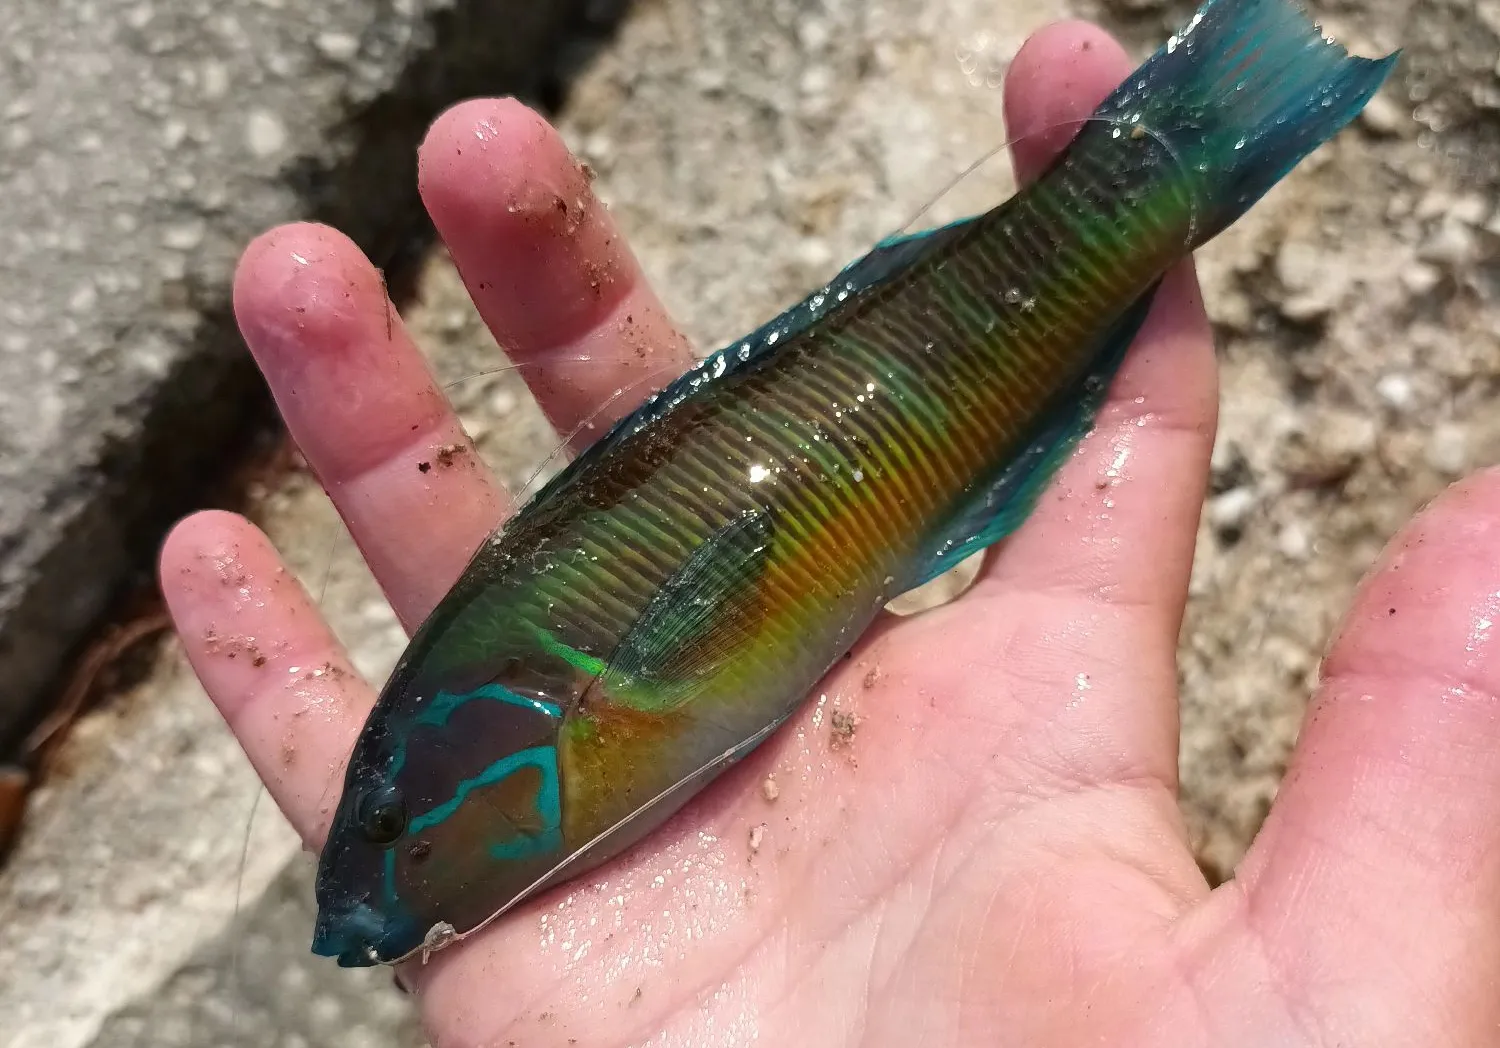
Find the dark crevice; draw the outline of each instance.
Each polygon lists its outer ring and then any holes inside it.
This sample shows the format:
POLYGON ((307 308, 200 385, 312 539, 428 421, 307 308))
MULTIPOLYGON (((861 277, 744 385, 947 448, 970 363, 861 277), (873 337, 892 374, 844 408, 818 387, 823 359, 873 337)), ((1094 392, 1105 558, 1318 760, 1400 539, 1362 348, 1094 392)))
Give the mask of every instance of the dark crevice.
MULTIPOLYGON (((74 682, 72 672, 110 626, 126 616, 148 614, 156 593, 154 560, 166 533, 181 516, 206 507, 243 509, 248 481, 281 460, 287 442, 268 393, 234 325, 228 286, 197 286, 189 291, 202 322, 193 347, 143 410, 142 440, 123 440, 107 450, 92 476, 81 478, 71 497, 81 507, 36 573, 41 582, 27 593, 13 620, 20 627, 0 639, 0 666, 6 666, 11 710, 24 709, 24 719, 0 717, 0 761, 26 765, 25 738, 74 682)), ((417 194, 416 149, 433 118, 458 101, 475 96, 514 95, 549 113, 564 105, 571 81, 613 33, 630 0, 557 0, 541 4, 504 0, 461 0, 432 18, 432 45, 407 65, 394 88, 349 116, 329 137, 346 145, 337 164, 294 163, 283 173, 303 202, 295 217, 325 222, 345 232, 382 268, 397 306, 411 302, 421 260, 437 238, 417 194)))

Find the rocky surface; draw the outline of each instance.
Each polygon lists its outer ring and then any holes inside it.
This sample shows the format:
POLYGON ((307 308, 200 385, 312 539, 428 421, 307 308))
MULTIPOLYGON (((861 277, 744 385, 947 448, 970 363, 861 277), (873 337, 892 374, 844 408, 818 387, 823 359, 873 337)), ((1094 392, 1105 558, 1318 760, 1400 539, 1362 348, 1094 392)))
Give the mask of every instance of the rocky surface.
MULTIPOLYGON (((1331 30, 1367 55, 1400 43, 1407 48, 1402 72, 1351 133, 1317 155, 1200 258, 1223 368, 1223 417, 1182 642, 1184 805, 1209 873, 1228 873, 1273 797, 1323 646, 1359 575, 1405 517, 1462 470, 1500 458, 1500 423, 1489 408, 1500 366, 1500 307, 1496 302, 1495 146, 1500 9, 1492 3, 1407 6, 1391 0, 1349 0, 1329 9, 1331 30)), ((1067 11, 1103 19, 1142 53, 1189 5, 1129 0, 1087 7, 1005 0, 656 0, 635 9, 615 44, 578 83, 561 122, 688 331, 705 349, 751 325, 911 216, 964 167, 1003 140, 997 84, 1009 57, 1029 30, 1067 11)), ((384 978, 340 971, 307 956, 310 869, 274 812, 262 808, 244 847, 253 787, 238 755, 169 644, 150 678, 84 722, 35 812, 18 858, 0 876, 0 1004, 2 1048, 95 1044, 414 1045, 420 1038, 384 978)), ((332 520, 309 478, 299 472, 261 501, 260 516, 312 585, 365 670, 377 676, 395 655, 400 637, 345 540, 328 568, 332 520)), ((512 372, 459 383, 452 393, 486 455, 512 484, 524 481, 553 440, 512 372)), ((427 264, 411 322, 448 377, 486 370, 496 358, 441 255, 427 264)), ((971 211, 1009 190, 1004 162, 994 162, 939 202, 934 218, 971 211)))
POLYGON ((593 32, 590 18, 606 22, 617 4, 586 0, 531 5, 507 0, 261 0, 227 6, 207 0, 19 0, 7 6, 0 63, 0 490, 0 753, 69 652, 127 578, 146 564, 165 525, 188 506, 265 399, 229 322, 227 281, 245 240, 272 222, 314 214, 336 220, 384 264, 399 269, 418 226, 412 141, 440 108, 474 91, 546 93, 569 56, 562 44, 593 32))

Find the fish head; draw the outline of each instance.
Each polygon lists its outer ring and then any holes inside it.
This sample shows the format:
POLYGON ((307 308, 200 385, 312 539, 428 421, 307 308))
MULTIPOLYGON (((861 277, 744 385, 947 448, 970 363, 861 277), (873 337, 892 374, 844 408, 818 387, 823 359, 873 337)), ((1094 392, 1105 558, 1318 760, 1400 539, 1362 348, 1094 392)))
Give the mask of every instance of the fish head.
POLYGON ((534 674, 468 675, 466 683, 441 686, 422 673, 397 673, 373 711, 351 757, 344 788, 321 858, 316 889, 318 912, 312 951, 348 966, 390 963, 471 932, 535 889, 566 857, 558 749, 568 682, 539 683, 534 674))

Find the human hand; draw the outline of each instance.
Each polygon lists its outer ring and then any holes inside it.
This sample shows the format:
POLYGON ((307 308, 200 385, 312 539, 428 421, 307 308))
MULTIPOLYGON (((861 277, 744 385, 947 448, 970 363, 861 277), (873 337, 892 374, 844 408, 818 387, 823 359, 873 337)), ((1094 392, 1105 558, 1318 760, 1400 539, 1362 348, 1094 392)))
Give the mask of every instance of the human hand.
MULTIPOLYGON (((990 554, 974 587, 957 602, 912 619, 880 621, 792 722, 641 845, 601 869, 534 900, 404 976, 421 995, 434 1046, 781 1045, 1276 1046, 1495 1044, 1500 1035, 1500 657, 1491 645, 1500 607, 1500 476, 1485 474, 1456 487, 1399 537, 1361 593, 1331 653, 1276 806, 1234 880, 1211 892, 1192 858, 1178 811, 1175 652, 1214 428, 1216 396, 1211 336, 1189 265, 1171 275, 1094 428, 1021 532, 990 554), (862 717, 853 740, 830 732, 832 705, 862 717)), ((296 225, 268 233, 248 249, 236 280, 236 314, 286 419, 406 626, 422 620, 512 504, 479 467, 418 471, 437 447, 467 441, 419 353, 390 313, 378 275, 347 240, 328 229, 296 225)), ((534 362, 532 389, 563 432, 624 385, 684 370, 691 358, 578 169, 543 121, 513 102, 475 101, 440 118, 422 148, 422 194, 488 325, 516 359, 534 362)), ((204 512, 178 526, 162 553, 162 584, 192 662, 276 801, 312 847, 321 844, 344 761, 374 696, 350 671, 287 684, 286 666, 349 662, 263 536, 237 516, 204 512), (205 638, 228 630, 256 637, 265 665, 219 657, 205 638)), ((1035 173, 1067 135, 1026 133, 1084 115, 1131 67, 1120 48, 1096 29, 1076 22, 1039 32, 1012 63, 1005 98, 1019 172, 1035 173)))

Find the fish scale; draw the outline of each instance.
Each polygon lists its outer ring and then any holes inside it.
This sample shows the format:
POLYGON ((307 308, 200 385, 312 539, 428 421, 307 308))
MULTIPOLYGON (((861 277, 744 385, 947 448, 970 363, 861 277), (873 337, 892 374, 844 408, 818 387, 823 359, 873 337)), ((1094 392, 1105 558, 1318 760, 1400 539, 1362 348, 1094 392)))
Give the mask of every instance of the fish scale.
POLYGON ((760 330, 714 354, 617 424, 551 480, 481 549, 408 646, 357 742, 320 868, 314 949, 349 965, 388 962, 463 938, 522 900, 598 865, 646 836, 786 720, 893 597, 1015 531, 1090 424, 1166 270, 1235 219, 1306 154, 1349 122, 1388 74, 1392 60, 1354 59, 1320 35, 1293 0, 1213 0, 1102 104, 1059 158, 1033 183, 983 215, 884 243, 760 330))

